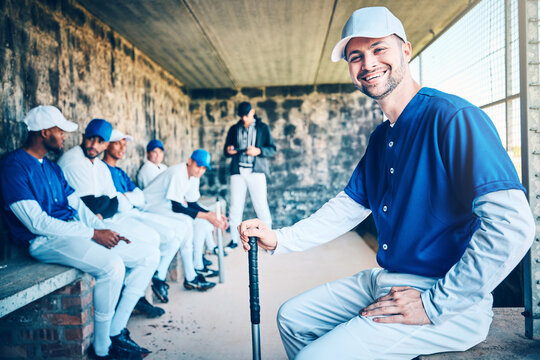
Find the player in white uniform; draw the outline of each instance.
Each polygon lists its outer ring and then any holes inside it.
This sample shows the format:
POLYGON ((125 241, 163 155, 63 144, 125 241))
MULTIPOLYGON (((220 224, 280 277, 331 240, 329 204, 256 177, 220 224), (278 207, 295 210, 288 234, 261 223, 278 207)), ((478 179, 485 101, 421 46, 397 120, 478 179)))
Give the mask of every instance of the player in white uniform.
POLYGON ((26 246, 33 257, 45 263, 56 263, 74 267, 90 274, 96 279, 93 293, 94 309, 94 341, 91 349, 96 359, 142 359, 142 352, 149 352, 132 342, 125 328, 135 304, 143 293, 159 260, 159 251, 145 242, 130 242, 128 233, 119 232, 128 239, 113 230, 91 212, 75 193, 66 180, 60 167, 45 157, 47 151, 58 151, 63 148, 65 132, 75 131, 77 125, 66 120, 58 109, 52 106, 39 106, 30 110, 24 120, 30 130, 24 147, 8 154, 1 164, 0 183, 3 215, 12 240, 26 246), (121 295, 122 286, 126 286, 121 295))
MULTIPOLYGON (((64 172, 69 184, 74 188, 75 192, 96 215, 102 218, 106 225, 123 234, 135 242, 145 241, 159 250, 160 236, 158 232, 146 225, 137 218, 130 215, 129 210, 131 205, 124 196, 118 197, 110 172, 106 164, 98 157, 106 148, 112 132, 112 125, 104 119, 94 119, 88 125, 84 133, 82 144, 69 150, 59 159, 58 163, 64 172)), ((163 315, 165 311, 160 308, 152 306, 142 295, 137 303, 136 310, 146 313, 150 317, 157 317, 163 315)))
POLYGON ((195 268, 199 275, 216 276, 218 272, 207 268, 202 262, 202 254, 206 236, 212 232, 213 226, 225 230, 228 226, 225 216, 217 217, 216 213, 203 208, 196 203, 200 196, 199 189, 199 180, 206 170, 210 168, 210 154, 202 149, 194 151, 187 163, 179 164, 171 167, 161 174, 144 190, 146 203, 145 210, 162 214, 178 219, 183 219, 192 230, 193 242, 193 259, 195 268))
POLYGON ((142 189, 149 185, 152 180, 167 169, 167 165, 163 164, 164 154, 165 149, 163 144, 159 139, 154 139, 148 142, 146 149, 147 153, 147 159, 141 167, 138 172, 137 176, 137 180, 138 186, 142 189))
POLYGON ((119 198, 124 198, 131 204, 130 208, 123 211, 129 211, 129 215, 139 219, 159 233, 161 238, 160 245, 161 258, 160 263, 152 280, 152 290, 162 303, 168 303, 168 290, 169 286, 166 282, 167 271, 182 242, 186 241, 182 223, 173 221, 167 217, 157 214, 142 211, 145 204, 144 193, 130 179, 126 172, 116 166, 118 161, 124 158, 128 141, 132 141, 132 137, 124 134, 118 130, 113 130, 109 144, 105 151, 103 160, 108 166, 119 198))

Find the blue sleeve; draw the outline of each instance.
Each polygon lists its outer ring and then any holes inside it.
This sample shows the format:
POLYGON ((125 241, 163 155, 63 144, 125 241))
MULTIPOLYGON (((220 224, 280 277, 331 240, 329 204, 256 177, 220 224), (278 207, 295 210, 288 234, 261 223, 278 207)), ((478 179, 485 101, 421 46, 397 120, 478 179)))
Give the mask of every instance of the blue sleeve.
POLYGON ((3 165, 1 169, 2 174, 0 180, 0 185, 2 192, 4 210, 10 211, 9 206, 12 204, 22 200, 35 200, 39 202, 32 190, 30 183, 30 178, 21 165, 13 161, 4 161, 3 165))
POLYGON ((359 204, 369 209, 369 205, 367 199, 366 189, 365 184, 365 154, 358 164, 352 175, 350 180, 346 187, 345 186, 344 192, 352 199, 359 204))
POLYGON ((459 200, 463 205, 472 207, 473 200, 488 193, 502 190, 517 189, 526 191, 520 182, 514 166, 502 144, 496 129, 487 115, 481 109, 474 107, 468 107, 458 111, 449 122, 443 134, 441 145, 441 154, 443 163, 448 174, 453 192, 459 196, 459 200))
POLYGON ((128 192, 130 192, 136 189, 136 186, 131 180, 125 171, 121 170, 122 175, 124 184, 127 189, 128 192))

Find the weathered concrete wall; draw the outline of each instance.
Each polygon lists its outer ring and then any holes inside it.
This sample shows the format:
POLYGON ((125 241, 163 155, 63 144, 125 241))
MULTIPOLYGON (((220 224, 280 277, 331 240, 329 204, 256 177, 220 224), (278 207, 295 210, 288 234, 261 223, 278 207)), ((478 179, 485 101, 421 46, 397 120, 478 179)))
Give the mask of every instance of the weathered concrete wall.
MULTIPOLYGON (((280 226, 289 225, 309 215, 345 187, 356 165, 365 151, 370 132, 382 121, 382 112, 376 103, 348 85, 320 85, 310 86, 201 90, 194 90, 189 93, 191 99, 192 139, 193 147, 204 147, 213 154, 214 169, 202 177, 202 194, 219 194, 228 200, 229 172, 229 161, 222 155, 227 130, 240 119, 236 116, 236 106, 242 101, 250 101, 264 121, 270 125, 277 148, 277 154, 270 162, 271 175, 268 179, 268 189, 269 202, 275 225, 280 226)), ((255 216, 250 204, 246 207, 244 218, 255 216)))
POLYGON ((58 106, 67 118, 80 124, 78 132, 67 139, 66 149, 81 142, 81 133, 92 118, 105 118, 121 130, 135 136, 135 145, 128 148, 127 160, 120 164, 133 176, 144 157, 144 148, 148 140, 154 137, 162 138, 167 148, 167 161, 171 163, 177 162, 191 149, 188 105, 189 99, 184 93, 179 82, 124 39, 72 0, 50 0, 41 2, 29 0, 1 0, 0 5, 0 95, 0 155, 19 146, 25 138, 25 126, 20 122, 29 109, 40 104, 50 104, 58 106))
MULTIPOLYGON (((80 125, 77 132, 68 136, 66 140, 66 150, 79 143, 85 127, 92 118, 104 118, 112 122, 115 127, 134 136, 136 141, 128 147, 126 159, 119 164, 133 177, 145 156, 145 145, 152 138, 157 137, 163 140, 167 149, 166 161, 173 164, 182 160, 191 150, 191 140, 189 114, 189 99, 179 82, 131 44, 72 0, 49 0, 40 2, 29 0, 0 0, 0 123, 0 156, 20 146, 26 138, 26 127, 21 121, 29 109, 40 104, 50 104, 59 107, 66 117, 80 125)), ((0 241, 0 259, 13 256, 13 248, 0 241)), ((6 239, 5 229, 0 225, 0 240, 6 239)))

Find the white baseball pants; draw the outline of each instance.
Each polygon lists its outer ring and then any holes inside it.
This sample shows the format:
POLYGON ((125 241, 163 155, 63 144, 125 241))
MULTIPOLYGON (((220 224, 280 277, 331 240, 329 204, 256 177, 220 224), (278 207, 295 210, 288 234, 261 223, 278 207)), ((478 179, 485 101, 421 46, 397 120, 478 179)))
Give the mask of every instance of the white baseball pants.
POLYGON ((180 247, 182 237, 177 234, 178 228, 182 226, 175 221, 166 216, 154 213, 139 211, 141 210, 133 209, 127 214, 141 221, 143 221, 146 226, 150 227, 159 234, 159 239, 160 261, 156 270, 157 272, 157 277, 161 280, 165 280, 170 264, 180 247))
MULTIPOLYGON (((208 220, 202 219, 197 218, 192 221, 193 231, 193 244, 194 268, 199 270, 204 268, 204 265, 202 259, 205 244, 209 243, 213 244, 213 231, 214 227, 208 220)), ((214 248, 212 246, 211 250, 214 248)))
POLYGON ((419 290, 430 289, 438 279, 412 275, 392 273, 381 269, 370 269, 346 278, 325 284, 294 297, 282 305, 278 313, 277 321, 282 340, 289 359, 309 360, 328 359, 412 359, 419 355, 451 351, 464 351, 484 340, 487 336, 492 317, 492 296, 490 295, 461 314, 454 317, 440 325, 422 325, 385 324, 375 323, 371 318, 359 317, 358 312, 363 308, 389 292, 392 286, 410 286, 419 290))
POLYGON ((261 221, 271 228, 272 221, 267 199, 267 186, 265 173, 253 173, 251 168, 239 168, 240 174, 231 175, 231 201, 229 211, 229 215, 231 236, 231 240, 236 243, 239 243, 239 234, 237 229, 238 225, 242 222, 242 218, 246 199, 246 190, 249 190, 250 197, 257 216, 261 221))
MULTIPOLYGON (((118 245, 111 249, 106 248, 89 239, 83 239, 75 235, 71 237, 67 235, 60 237, 38 237, 32 243, 29 249, 31 255, 39 261, 47 263, 55 263, 74 267, 88 273, 96 279, 93 293, 94 305, 94 316, 96 324, 101 323, 101 326, 95 326, 95 344, 101 339, 100 347, 95 346, 97 352, 105 355, 110 344, 110 335, 117 335, 112 333, 113 326, 120 330, 126 327, 129 318, 119 314, 131 313, 137 301, 144 293, 159 260, 159 251, 153 246, 143 241, 135 241, 130 244, 120 241, 118 245), (119 303, 118 303, 120 292, 124 283, 125 288, 119 303), (118 306, 115 314, 115 307, 117 302, 118 306)), ((133 238, 128 233, 124 236, 133 238)))

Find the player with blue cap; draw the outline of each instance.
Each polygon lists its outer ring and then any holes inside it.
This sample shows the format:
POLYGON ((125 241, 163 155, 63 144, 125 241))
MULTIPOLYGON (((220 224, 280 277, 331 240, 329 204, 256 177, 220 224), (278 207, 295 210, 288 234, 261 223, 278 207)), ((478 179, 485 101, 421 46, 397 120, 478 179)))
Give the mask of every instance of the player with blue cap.
POLYGON ((148 142, 146 147, 146 151, 147 159, 143 164, 139 170, 137 174, 137 181, 139 188, 143 189, 155 178, 169 167, 163 163, 165 153, 165 149, 164 145, 162 141, 158 139, 153 139, 148 142))
POLYGON ((214 226, 221 229, 226 229, 228 225, 227 219, 222 214, 219 218, 215 212, 208 210, 196 202, 200 197, 199 186, 201 177, 206 171, 211 169, 211 155, 205 149, 196 149, 191 155, 187 162, 172 166, 158 176, 143 190, 146 202, 145 211, 163 214, 185 223, 186 233, 190 236, 189 243, 193 245, 191 257, 185 254, 190 249, 180 249, 182 257, 185 275, 184 288, 189 289, 205 290, 216 285, 215 283, 206 281, 205 277, 213 277, 219 275, 218 271, 209 269, 203 260, 203 252, 205 244, 212 242, 212 233, 214 226))

